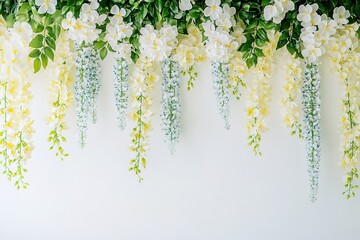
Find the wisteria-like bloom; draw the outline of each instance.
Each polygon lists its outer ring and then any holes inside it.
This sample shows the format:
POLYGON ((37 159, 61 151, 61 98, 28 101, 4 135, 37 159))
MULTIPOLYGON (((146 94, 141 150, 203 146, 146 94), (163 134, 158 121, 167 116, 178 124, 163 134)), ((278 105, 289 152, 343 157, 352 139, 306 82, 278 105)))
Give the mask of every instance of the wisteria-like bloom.
POLYGON ((125 129, 126 125, 126 120, 128 104, 128 100, 129 78, 129 67, 128 63, 124 58, 118 57, 116 59, 115 57, 114 70, 114 74, 115 100, 118 116, 119 123, 119 127, 123 130, 125 129))
POLYGON ((149 140, 149 133, 152 129, 151 118, 153 114, 151 110, 152 102, 148 92, 153 88, 154 84, 160 78, 154 69, 152 63, 145 58, 139 58, 137 62, 134 70, 131 75, 132 87, 132 94, 131 98, 132 106, 132 110, 131 117, 135 124, 135 126, 132 130, 131 134, 132 140, 130 146, 130 150, 135 153, 135 157, 130 162, 130 166, 129 170, 134 172, 138 177, 139 181, 144 180, 141 176, 141 168, 146 168, 146 154, 149 148, 148 146, 149 140))
POLYGON ((291 135, 295 135, 295 134, 299 136, 299 138, 303 138, 302 129, 302 124, 300 118, 300 101, 302 82, 302 76, 301 61, 298 59, 296 59, 292 56, 288 56, 287 61, 285 65, 285 80, 284 84, 282 88, 282 96, 280 100, 280 104, 282 105, 283 109, 282 113, 285 125, 291 130, 291 135))
POLYGON ((52 14, 54 14, 56 10, 57 0, 35 0, 35 4, 38 6, 39 6, 38 12, 41 14, 47 13, 52 14))
POLYGON ((229 119, 230 111, 230 98, 229 93, 227 90, 229 83, 229 68, 227 64, 216 61, 212 61, 214 62, 211 62, 211 71, 213 82, 213 86, 215 93, 217 97, 217 101, 220 114, 224 122, 224 126, 226 130, 230 129, 229 119))
POLYGON ((276 34, 272 31, 268 32, 269 39, 269 43, 262 47, 263 54, 265 55, 258 60, 258 64, 254 67, 256 80, 252 81, 252 84, 249 84, 250 93, 248 97, 247 103, 247 107, 246 112, 248 117, 246 125, 249 134, 248 139, 248 145, 252 147, 255 155, 261 155, 260 147, 260 143, 262 138, 262 134, 268 130, 266 118, 269 113, 269 103, 271 100, 271 90, 270 79, 273 73, 274 69, 273 58, 276 48, 278 39, 279 39, 279 34, 276 34))
POLYGON ((25 180, 24 175, 26 171, 25 164, 30 158, 34 147, 32 142, 33 128, 33 122, 29 108, 32 98, 32 94, 30 90, 31 84, 30 78, 32 74, 32 70, 31 63, 27 57, 30 51, 29 44, 33 34, 27 26, 16 21, 13 28, 7 29, 5 24, 0 20, 0 32, 2 33, 0 37, 0 59, 1 63, 0 72, 0 120, 2 123, 0 127, 0 153, 1 155, 0 162, 3 167, 3 174, 10 180, 14 180, 14 184, 18 189, 25 188, 29 185, 25 180), (26 34, 21 34, 21 27, 25 27, 26 34))
POLYGON ((79 131, 79 139, 81 147, 84 147, 86 143, 86 134, 88 126, 89 117, 92 117, 92 120, 95 124, 96 120, 96 101, 98 94, 100 86, 100 73, 99 60, 98 53, 91 47, 77 46, 76 70, 75 93, 76 108, 77 118, 77 124, 79 131))
POLYGON ((175 54, 171 57, 179 64, 183 74, 188 76, 188 91, 194 86, 194 82, 198 75, 195 69, 195 65, 196 63, 204 61, 206 57, 205 52, 204 46, 202 40, 202 35, 199 29, 193 25, 188 26, 188 35, 181 39, 178 45, 175 49, 175 54))
POLYGON ((306 66, 304 74, 304 81, 302 89, 302 100, 304 116, 304 135, 306 142, 306 147, 308 168, 310 188, 310 199, 312 202, 316 201, 318 192, 319 177, 320 155, 321 150, 320 147, 320 96, 319 88, 320 86, 320 77, 318 71, 318 63, 306 63, 306 66))
POLYGON ((339 27, 335 36, 330 41, 327 51, 329 54, 333 66, 340 78, 341 84, 344 90, 344 93, 341 107, 342 111, 341 122, 341 144, 342 156, 340 165, 345 172, 344 181, 345 191, 342 193, 348 198, 355 196, 355 190, 359 188, 359 187, 355 180, 358 179, 358 161, 360 154, 360 112, 358 107, 358 103, 360 100, 360 88, 358 82, 360 75, 360 54, 356 49, 358 46, 358 39, 355 32, 359 29, 359 24, 351 24, 353 25, 339 27))
POLYGON ((235 99, 239 100, 242 94, 241 88, 245 88, 246 84, 243 79, 244 75, 248 72, 248 67, 247 69, 246 63, 241 52, 239 50, 233 57, 230 61, 229 66, 229 83, 232 89, 232 94, 237 98, 235 99))
POLYGON ((50 114, 47 119, 47 124, 49 125, 50 129, 48 140, 51 144, 50 149, 56 151, 56 155, 62 160, 69 155, 67 154, 64 149, 62 144, 66 141, 66 139, 63 133, 67 126, 65 120, 66 111, 68 108, 72 99, 72 93, 75 71, 75 58, 66 35, 63 31, 59 36, 54 63, 52 63, 47 67, 53 70, 50 77, 52 80, 49 88, 50 98, 50 114))
POLYGON ((162 110, 161 114, 162 122, 162 127, 165 134, 165 140, 169 145, 170 152, 173 154, 175 150, 175 144, 179 141, 180 133, 180 126, 181 110, 179 94, 180 92, 180 73, 179 64, 175 61, 169 59, 165 59, 162 63, 163 82, 162 83, 162 110))

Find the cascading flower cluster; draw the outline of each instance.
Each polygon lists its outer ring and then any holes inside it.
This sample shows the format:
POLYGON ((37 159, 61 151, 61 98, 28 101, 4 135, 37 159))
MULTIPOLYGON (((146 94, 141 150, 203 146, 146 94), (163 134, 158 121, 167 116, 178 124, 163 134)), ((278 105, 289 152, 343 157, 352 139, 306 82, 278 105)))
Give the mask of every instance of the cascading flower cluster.
MULTIPOLYGON (((242 52, 238 51, 233 54, 233 55, 229 63, 229 84, 228 88, 232 88, 232 93, 235 97, 239 101, 242 94, 241 88, 245 88, 246 84, 243 79, 245 74, 248 72, 248 67, 247 69, 246 61, 244 60, 242 52)), ((231 35, 234 37, 239 46, 245 42, 246 42, 246 38, 244 35, 244 25, 242 22, 238 22, 235 26, 233 31, 231 35)))
POLYGON ((194 83, 198 76, 198 74, 195 69, 195 64, 204 61, 206 58, 204 47, 202 40, 202 35, 199 29, 194 25, 190 25, 187 30, 188 34, 183 37, 179 42, 178 46, 176 47, 175 52, 173 56, 173 59, 178 62, 181 68, 182 75, 187 75, 188 79, 187 84, 187 89, 189 90, 194 87, 194 83))
POLYGON ((211 69, 213 81, 213 86, 217 98, 219 110, 226 129, 230 129, 229 118, 230 108, 229 104, 230 98, 229 93, 227 89, 229 84, 229 61, 238 48, 239 45, 235 38, 230 33, 230 29, 236 25, 236 22, 234 16, 236 11, 234 7, 230 7, 227 3, 222 7, 220 6, 221 2, 220 0, 206 0, 205 2, 207 6, 204 11, 205 16, 210 18, 209 20, 202 24, 204 30, 204 34, 207 38, 205 42, 205 49, 207 57, 211 60, 211 69))
POLYGON ((307 3, 292 0, 236 1, 207 0, 201 1, 187 0, 173 1, 109 1, 87 0, 71 1, 43 0, 21 1, 0 1, 0 122, 0 161, 9 180, 16 179, 15 183, 18 188, 28 186, 23 179, 24 164, 31 154, 32 122, 28 106, 31 99, 30 84, 31 70, 28 59, 32 59, 34 73, 46 68, 51 68, 51 78, 50 94, 51 110, 47 120, 51 128, 48 139, 57 156, 63 159, 67 154, 64 150, 65 112, 74 97, 75 101, 80 142, 84 147, 89 120, 96 123, 97 117, 96 100, 100 90, 100 59, 104 60, 110 51, 114 53, 114 83, 116 106, 120 128, 125 130, 130 88, 131 92, 132 117, 135 121, 130 149, 135 153, 130 168, 142 180, 140 173, 145 168, 151 125, 151 104, 150 91, 158 79, 162 76, 161 118, 165 139, 173 153, 175 144, 179 141, 181 109, 179 97, 181 84, 180 73, 186 77, 188 91, 194 86, 197 77, 196 64, 208 58, 211 63, 212 79, 220 113, 226 129, 229 129, 229 101, 232 93, 236 99, 240 99, 245 88, 250 91, 246 107, 247 117, 248 142, 256 154, 261 154, 259 149, 262 136, 266 130, 271 88, 270 79, 274 72, 273 58, 275 50, 286 47, 291 57, 284 65, 286 79, 282 85, 282 96, 281 101, 285 123, 292 133, 305 138, 311 189, 311 200, 316 200, 320 157, 320 103, 318 66, 321 62, 320 56, 329 53, 334 67, 340 77, 345 92, 342 103, 342 156, 341 165, 346 172, 345 194, 348 198, 355 195, 358 175, 358 159, 360 148, 360 88, 358 82, 360 76, 359 31, 360 5, 359 1, 314 1, 307 3), (297 103, 302 93, 303 115, 297 103), (245 76, 254 76, 245 82, 245 76), (76 67, 75 82, 72 76, 76 67), (305 70, 300 69, 304 62, 305 70), (304 122, 299 121, 302 114, 304 122), (304 80, 299 79, 304 73, 304 80), (75 90, 73 95, 72 84, 75 90))
POLYGON ((348 22, 347 18, 351 15, 347 12, 344 7, 335 8, 333 15, 334 20, 329 18, 325 15, 320 16, 317 12, 319 6, 315 3, 311 5, 300 5, 297 19, 300 21, 303 28, 300 37, 304 46, 302 53, 305 59, 305 70, 304 83, 302 91, 303 99, 304 125, 304 132, 306 143, 308 169, 310 181, 310 200, 315 202, 317 198, 320 158, 320 95, 319 91, 320 81, 320 77, 318 73, 318 57, 324 54, 326 46, 331 38, 336 32, 337 29, 348 22))
POLYGON ((96 27, 103 24, 106 18, 105 14, 100 15, 97 11, 99 4, 97 0, 91 0, 90 4, 84 3, 81 8, 79 18, 74 18, 72 12, 68 12, 65 19, 62 22, 62 27, 67 31, 68 37, 76 43, 76 50, 77 54, 76 63, 76 71, 75 94, 77 117, 77 123, 79 131, 79 139, 81 147, 84 147, 86 142, 86 133, 89 119, 87 118, 91 117, 93 123, 96 123, 97 118, 96 111, 96 101, 100 88, 100 61, 98 52, 93 47, 94 41, 98 39, 101 32, 102 31, 96 27))
POLYGON ((163 76, 162 91, 162 112, 161 116, 162 120, 162 127, 165 134, 165 140, 169 145, 170 151, 174 152, 174 145, 178 142, 180 129, 180 120, 181 112, 179 95, 180 87, 180 73, 178 63, 172 59, 172 53, 178 42, 177 38, 178 32, 176 27, 168 24, 164 24, 159 31, 155 29, 150 25, 147 25, 141 29, 141 35, 139 39, 140 45, 141 56, 146 57, 149 61, 156 62, 161 62, 162 67, 161 67, 163 76))
POLYGON ((320 155, 320 95, 319 91, 320 85, 320 78, 318 70, 318 65, 315 61, 315 63, 306 63, 305 62, 306 66, 304 74, 304 81, 302 89, 302 97, 304 117, 304 134, 306 142, 307 159, 310 187, 310 199, 313 203, 317 199, 319 175, 320 155))
POLYGON ((254 71, 256 79, 249 87, 250 93, 247 102, 247 115, 248 117, 246 126, 249 134, 248 139, 248 145, 252 147, 255 155, 261 155, 260 145, 262 134, 268 130, 267 125, 266 118, 269 113, 269 103, 271 100, 271 90, 270 79, 272 76, 274 69, 273 57, 276 49, 277 42, 279 38, 279 34, 277 34, 272 31, 268 32, 269 42, 261 49, 264 56, 258 60, 258 64, 254 67, 254 71))
POLYGON ((318 57, 324 54, 326 45, 332 36, 336 33, 336 29, 342 25, 347 23, 349 21, 347 19, 350 15, 348 11, 342 12, 346 9, 343 7, 335 8, 333 16, 334 20, 330 18, 325 15, 320 16, 317 12, 318 8, 319 8, 318 4, 314 3, 315 4, 303 6, 305 5, 300 5, 299 12, 296 18, 300 21, 303 28, 300 37, 303 43, 304 47, 302 51, 302 54, 307 61, 312 63, 317 61, 318 57))
POLYGON ((30 111, 29 107, 32 96, 30 89, 31 85, 30 76, 31 78, 31 64, 28 57, 30 50, 28 46, 33 34, 31 27, 28 23, 15 22, 12 28, 7 28, 2 18, 0 21, 0 59, 2 63, 0 69, 0 82, 1 86, 0 107, 1 128, 0 135, 0 151, 1 157, 0 161, 3 167, 3 173, 10 180, 15 180, 14 184, 18 189, 25 188, 29 185, 24 179, 25 167, 26 162, 30 159, 33 148, 32 138, 33 130, 33 121, 30 116, 30 111))
POLYGON ((303 128, 300 117, 300 113, 301 109, 300 105, 300 101, 302 82, 302 74, 301 59, 296 59, 287 53, 288 57, 286 59, 287 63, 285 65, 285 80, 284 84, 282 88, 282 96, 280 100, 280 104, 282 105, 283 109, 282 113, 285 125, 291 130, 291 135, 296 135, 300 138, 303 138, 303 133, 302 128, 303 128))
POLYGON ((169 149, 172 155, 175 150, 175 144, 179 141, 180 133, 180 127, 181 109, 179 97, 180 85, 180 72, 179 65, 177 62, 170 59, 165 59, 162 63, 163 80, 162 85, 162 114, 161 112, 163 130, 165 133, 165 140, 169 145, 169 149))
POLYGON ((149 95, 150 90, 154 87, 154 83, 158 81, 159 77, 155 70, 152 62, 145 58, 139 58, 132 73, 130 78, 132 83, 132 93, 131 97, 132 101, 132 110, 131 117, 135 123, 135 127, 132 129, 131 136, 132 138, 130 146, 130 150, 135 153, 135 157, 130 162, 130 166, 129 171, 133 171, 138 176, 138 180, 142 182, 141 172, 141 168, 146 168, 146 153, 149 149, 148 145, 149 141, 149 133, 152 129, 151 117, 153 114, 151 110, 152 101, 149 95))
POLYGON ((62 160, 68 156, 62 145, 66 140, 66 139, 63 133, 67 126, 65 120, 66 111, 69 107, 72 100, 72 91, 75 74, 75 61, 73 52, 65 32, 62 32, 59 37, 56 52, 56 56, 54 60, 54 64, 50 65, 52 75, 50 76, 52 80, 49 88, 50 98, 50 114, 47 119, 47 123, 50 127, 50 130, 48 140, 51 144, 50 149, 56 151, 56 155, 62 160))
POLYGON ((128 102, 129 76, 129 65, 132 61, 131 56, 132 45, 127 41, 133 32, 133 28, 132 28, 130 23, 125 23, 123 19, 126 15, 126 10, 123 8, 119 9, 118 5, 114 5, 110 12, 113 16, 109 17, 110 21, 106 27, 106 34, 104 39, 109 43, 112 49, 116 52, 114 64, 114 77, 115 99, 118 116, 119 123, 119 127, 124 130, 126 126, 126 121, 128 102))
POLYGON ((342 158, 340 164, 346 173, 345 180, 345 190, 343 193, 348 198, 355 196, 355 192, 354 190, 359 188, 355 181, 359 177, 358 172, 358 159, 360 155, 360 113, 359 109, 360 93, 360 88, 358 82, 360 78, 360 53, 355 49, 359 48, 359 42, 356 36, 356 32, 359 28, 359 24, 353 24, 348 26, 342 26, 337 29, 336 36, 330 40, 327 51, 329 54, 334 68, 340 77, 341 83, 344 90, 344 96, 342 102, 341 132, 342 150, 342 158))

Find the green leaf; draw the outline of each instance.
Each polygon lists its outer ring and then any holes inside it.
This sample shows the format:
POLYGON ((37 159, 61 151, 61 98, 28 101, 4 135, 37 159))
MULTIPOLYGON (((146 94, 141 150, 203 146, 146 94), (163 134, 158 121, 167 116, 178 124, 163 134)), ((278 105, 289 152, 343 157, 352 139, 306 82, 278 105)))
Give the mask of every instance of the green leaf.
POLYGON ((188 17, 189 16, 194 19, 196 19, 200 17, 202 13, 200 12, 202 11, 195 9, 193 9, 188 13, 188 17))
POLYGON ((283 47, 287 44, 287 39, 283 39, 285 40, 279 40, 277 44, 277 48, 275 49, 279 49, 283 47))
POLYGON ((56 50, 56 44, 53 38, 49 37, 46 37, 45 41, 46 39, 46 44, 51 48, 54 50, 56 50))
POLYGON ((243 53, 249 52, 252 47, 251 43, 245 42, 247 43, 245 43, 241 45, 239 50, 243 53))
POLYGON ((43 36, 40 34, 38 34, 29 44, 30 47, 35 48, 41 48, 43 45, 43 36))
POLYGON ((42 54, 40 55, 41 59, 42 65, 44 69, 47 67, 48 63, 48 57, 44 54, 42 54))
POLYGON ((43 31, 44 30, 44 26, 41 24, 36 24, 33 26, 33 30, 35 33, 39 33, 43 31))
POLYGON ((55 20, 53 16, 51 15, 47 15, 45 19, 45 25, 52 25, 50 24, 54 23, 55 20))
POLYGON ((261 39, 257 38, 255 41, 255 42, 258 47, 262 47, 266 45, 266 41, 265 41, 261 39))
POLYGON ((246 60, 247 67, 250 69, 251 67, 255 65, 255 63, 253 59, 254 58, 250 58, 246 60))
POLYGON ((106 42, 99 40, 101 41, 96 42, 96 45, 95 43, 94 48, 95 50, 99 50, 104 47, 105 43, 106 42))
POLYGON ((100 56, 101 60, 104 60, 107 55, 108 51, 109 50, 105 47, 103 47, 100 51, 100 56))
POLYGON ((178 10, 178 5, 177 1, 172 1, 170 5, 170 8, 172 12, 176 14, 177 12, 178 14, 179 8, 178 10))
POLYGON ((29 12, 31 8, 28 2, 26 2, 22 3, 22 4, 19 10, 18 9, 18 14, 28 14, 28 12, 29 12))
POLYGON ((263 51, 259 48, 254 48, 254 52, 257 57, 263 57, 264 55, 263 51))
POLYGON ((34 73, 36 73, 40 70, 41 66, 41 62, 39 58, 36 58, 34 61, 34 73))
POLYGON ((261 28, 260 27, 257 31, 256 36, 265 41, 269 41, 267 34, 265 29, 261 28))
POLYGON ((53 50, 49 47, 45 47, 44 50, 44 52, 48 58, 50 58, 53 62, 54 60, 54 54, 53 50))
POLYGON ((261 6, 265 6, 269 4, 271 1, 272 0, 262 0, 261 2, 261 6))
POLYGON ((40 53, 41 53, 38 49, 34 49, 34 50, 30 52, 29 57, 31 58, 35 58, 39 57, 40 53))
POLYGON ((55 24, 53 28, 54 30, 55 35, 55 39, 57 39, 59 36, 61 32, 61 26, 59 24, 55 24))
POLYGON ((163 7, 163 0, 155 0, 155 6, 158 11, 161 12, 163 7))

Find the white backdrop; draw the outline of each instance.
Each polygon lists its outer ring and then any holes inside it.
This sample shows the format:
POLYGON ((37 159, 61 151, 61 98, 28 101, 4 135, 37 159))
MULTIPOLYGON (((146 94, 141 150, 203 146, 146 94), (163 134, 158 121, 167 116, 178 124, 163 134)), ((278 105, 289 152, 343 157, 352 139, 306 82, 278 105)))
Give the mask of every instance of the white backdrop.
MULTIPOLYGON (((36 131, 34 138, 36 148, 31 159, 27 164, 28 171, 27 178, 31 185, 28 190, 17 191, 4 177, 0 177, 0 240, 97 240, 101 239, 112 240, 207 240, 270 239, 314 240, 323 239, 332 240, 343 239, 352 240, 359 239, 360 204, 358 199, 348 201, 340 194, 343 190, 343 173, 338 165, 340 154, 340 138, 338 133, 340 116, 340 102, 341 94, 339 81, 325 62, 321 67, 322 81, 322 154, 319 199, 312 205, 308 199, 308 184, 304 142, 291 135, 282 123, 278 101, 282 79, 278 70, 273 80, 273 101, 269 118, 270 131, 264 135, 262 144, 263 156, 255 158, 247 145, 245 123, 245 104, 246 94, 240 102, 232 101, 231 110, 231 130, 226 132, 219 116, 211 83, 209 63, 201 64, 199 78, 194 89, 188 93, 183 83, 182 100, 183 109, 181 139, 174 157, 169 154, 160 126, 160 81, 154 90, 154 129, 151 136, 151 149, 148 155, 148 167, 143 175, 145 181, 140 184, 134 175, 127 171, 132 154, 129 149, 131 122, 124 133, 118 128, 113 96, 112 55, 108 57, 102 67, 103 72, 102 85, 99 100, 99 122, 89 127, 87 147, 82 151, 77 143, 74 107, 69 110, 68 121, 70 128, 66 134, 68 141, 65 146, 71 155, 63 162, 55 158, 54 153, 49 151, 47 140, 48 128, 44 122, 48 109, 47 80, 40 77, 34 81, 33 88, 34 95, 33 110, 36 131)), ((277 69, 282 68, 279 62, 277 69)))

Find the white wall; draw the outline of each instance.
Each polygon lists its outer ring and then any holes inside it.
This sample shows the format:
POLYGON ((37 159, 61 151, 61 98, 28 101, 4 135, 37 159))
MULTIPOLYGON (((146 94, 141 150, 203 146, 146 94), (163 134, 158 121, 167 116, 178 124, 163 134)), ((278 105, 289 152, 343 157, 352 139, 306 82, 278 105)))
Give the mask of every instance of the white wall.
POLYGON ((192 92, 182 91, 182 101, 183 111, 181 141, 174 156, 169 155, 160 127, 160 82, 154 91, 154 128, 151 139, 151 149, 148 155, 148 167, 143 175, 146 180, 140 185, 133 174, 127 171, 132 154, 128 151, 130 127, 124 132, 118 129, 113 98, 112 59, 110 55, 103 66, 103 82, 99 102, 100 107, 98 125, 90 125, 87 148, 81 151, 77 143, 74 107, 70 109, 68 116, 69 127, 67 149, 72 155, 62 163, 48 149, 47 137, 48 129, 44 122, 48 110, 46 88, 49 83, 46 79, 36 79, 33 86, 34 95, 33 110, 36 132, 34 138, 36 148, 28 165, 27 180, 32 184, 28 190, 17 191, 4 177, 0 178, 0 240, 97 240, 101 239, 112 240, 188 240, 289 239, 296 240, 341 239, 354 240, 360 238, 360 209, 359 198, 347 201, 341 194, 343 190, 342 172, 338 165, 340 154, 340 138, 338 133, 340 114, 340 83, 326 63, 321 66, 322 80, 322 154, 319 199, 314 205, 309 202, 304 142, 289 135, 289 130, 283 126, 278 105, 279 91, 282 79, 279 75, 274 77, 273 100, 269 121, 270 131, 264 135, 262 145, 263 157, 254 157, 246 141, 244 104, 246 96, 239 102, 233 101, 231 108, 231 131, 225 131, 219 117, 213 92, 208 64, 201 64, 199 80, 192 92))

